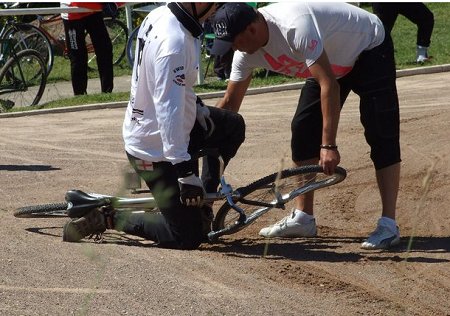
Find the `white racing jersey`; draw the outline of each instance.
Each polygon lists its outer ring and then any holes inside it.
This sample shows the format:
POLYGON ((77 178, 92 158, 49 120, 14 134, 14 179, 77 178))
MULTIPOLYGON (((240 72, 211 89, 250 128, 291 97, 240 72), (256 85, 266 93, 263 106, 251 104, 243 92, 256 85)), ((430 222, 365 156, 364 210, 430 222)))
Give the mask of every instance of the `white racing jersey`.
POLYGON ((142 160, 153 162, 167 161, 174 164, 191 159, 187 152, 190 132, 196 120, 196 97, 193 87, 197 79, 199 59, 200 40, 196 38, 180 23, 167 6, 162 6, 152 11, 145 19, 141 25, 136 44, 135 60, 133 70, 130 100, 127 108, 123 125, 123 136, 126 152, 142 160))
POLYGON ((382 23, 377 16, 350 4, 341 3, 295 2, 281 2, 258 9, 267 22, 269 33, 269 39, 266 45, 253 54, 236 51, 234 55, 230 80, 235 81, 241 81, 249 77, 255 67, 262 67, 283 74, 307 79, 311 74, 308 69, 321 55, 324 49, 325 50, 335 76, 339 78, 350 72, 361 52, 372 49, 383 42, 385 35, 382 23))

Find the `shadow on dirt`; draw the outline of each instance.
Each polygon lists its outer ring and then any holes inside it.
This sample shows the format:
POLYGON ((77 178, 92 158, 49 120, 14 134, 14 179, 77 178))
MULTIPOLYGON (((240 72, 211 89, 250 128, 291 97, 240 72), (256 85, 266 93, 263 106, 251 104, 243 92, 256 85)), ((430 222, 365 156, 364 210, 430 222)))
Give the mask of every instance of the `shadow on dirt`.
MULTIPOLYGON (((201 245, 200 250, 222 253, 227 256, 245 258, 262 258, 273 260, 288 259, 298 261, 348 262, 369 261, 389 261, 398 262, 402 261, 428 263, 435 263, 450 262, 450 260, 442 258, 435 258, 436 254, 448 254, 450 250, 450 237, 415 237, 409 250, 407 248, 410 237, 403 237, 400 245, 389 250, 377 250, 371 251, 360 249, 359 245, 364 239, 357 237, 322 237, 317 238, 282 240, 272 240, 266 241, 258 238, 252 239, 247 238, 231 240, 222 240, 217 243, 201 245), (355 248, 351 244, 357 245, 356 251, 351 250, 344 252, 347 247, 355 248), (419 257, 418 252, 425 255, 419 257), (427 254, 433 255, 433 257, 425 256, 427 254)), ((155 243, 119 232, 109 231, 103 235, 102 243, 113 244, 122 246, 155 247, 155 243)), ((25 230, 32 233, 54 237, 61 238, 62 226, 48 226, 27 228, 25 230)), ((94 242, 94 239, 85 239, 81 242, 94 242)))
POLYGON ((61 170, 60 168, 56 168, 52 166, 48 165, 0 165, 0 171, 30 171, 35 172, 40 171, 44 171, 61 170))
MULTIPOLYGON (((155 247, 155 243, 143 239, 138 237, 127 235, 123 233, 112 231, 107 231, 103 236, 105 237, 100 241, 95 241, 94 237, 90 238, 85 238, 80 242, 93 242, 102 243, 115 244, 123 246, 130 246, 151 247, 155 247)), ((59 238, 62 238, 62 226, 48 226, 44 227, 34 227, 26 228, 25 230, 32 233, 59 238)))
POLYGON ((409 238, 407 237, 403 238, 400 245, 389 250, 383 250, 367 251, 359 248, 359 244, 363 241, 363 238, 337 237, 326 237, 304 240, 289 240, 287 241, 273 240, 266 243, 264 240, 252 239, 245 239, 225 241, 219 244, 214 244, 206 247, 206 250, 220 252, 230 256, 253 258, 264 258, 273 260, 282 259, 287 259, 299 261, 349 262, 356 262, 361 260, 380 261, 402 261, 432 263, 450 262, 448 259, 423 256, 418 256, 417 253, 436 254, 445 254, 450 252, 450 237, 415 237, 411 249, 407 250, 409 238), (351 244, 355 244, 358 247, 356 251, 351 251, 341 252, 351 244))
MULTIPOLYGON (((450 237, 413 237, 410 251, 412 252, 443 253, 450 252, 450 237)), ((402 242, 404 240, 406 244, 409 242, 409 238, 402 238, 402 242)))

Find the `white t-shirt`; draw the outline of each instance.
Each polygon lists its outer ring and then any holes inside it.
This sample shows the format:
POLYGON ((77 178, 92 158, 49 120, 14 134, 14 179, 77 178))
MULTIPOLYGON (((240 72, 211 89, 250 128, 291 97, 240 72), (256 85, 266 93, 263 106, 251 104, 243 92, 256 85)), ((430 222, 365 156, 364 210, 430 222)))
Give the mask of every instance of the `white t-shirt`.
POLYGON ((137 40, 130 98, 123 123, 123 136, 126 151, 137 158, 152 162, 168 161, 174 164, 191 159, 187 152, 190 132, 196 120, 196 97, 193 88, 197 78, 199 59, 200 40, 196 38, 183 26, 165 5, 152 11, 145 19, 141 25, 137 40), (143 50, 139 53, 139 41, 145 42, 143 50))
POLYGON ((382 23, 377 16, 355 6, 344 3, 290 2, 281 2, 262 7, 259 11, 264 17, 267 23, 269 31, 269 39, 266 45, 253 54, 236 51, 234 55, 230 80, 235 81, 241 81, 249 77, 255 67, 262 67, 280 73, 301 78, 311 77, 308 67, 315 63, 325 49, 334 73, 339 78, 350 72, 355 62, 362 51, 372 49, 383 42, 385 34, 382 23))

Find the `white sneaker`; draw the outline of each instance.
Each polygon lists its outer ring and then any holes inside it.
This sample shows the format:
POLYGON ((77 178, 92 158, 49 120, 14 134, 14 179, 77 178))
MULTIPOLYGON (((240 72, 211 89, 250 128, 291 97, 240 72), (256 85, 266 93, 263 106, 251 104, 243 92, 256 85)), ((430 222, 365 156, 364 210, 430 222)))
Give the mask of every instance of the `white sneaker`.
POLYGON ((295 213, 293 212, 292 214, 287 216, 278 222, 273 225, 264 228, 260 230, 259 235, 266 237, 284 237, 288 238, 303 237, 312 237, 316 236, 317 232, 315 220, 316 219, 312 219, 309 223, 299 223, 294 219, 295 213))
POLYGON ((366 249, 387 249, 400 243, 400 236, 398 227, 393 228, 386 224, 383 220, 383 218, 380 218, 376 230, 370 234, 366 241, 361 244, 361 248, 366 249))
POLYGON ((416 60, 417 63, 421 63, 422 64, 428 61, 429 60, 428 53, 428 47, 418 45, 417 47, 416 60))
POLYGON ((418 55, 420 56, 417 56, 416 62, 419 63, 423 64, 424 63, 430 60, 429 59, 428 57, 423 55, 418 55))

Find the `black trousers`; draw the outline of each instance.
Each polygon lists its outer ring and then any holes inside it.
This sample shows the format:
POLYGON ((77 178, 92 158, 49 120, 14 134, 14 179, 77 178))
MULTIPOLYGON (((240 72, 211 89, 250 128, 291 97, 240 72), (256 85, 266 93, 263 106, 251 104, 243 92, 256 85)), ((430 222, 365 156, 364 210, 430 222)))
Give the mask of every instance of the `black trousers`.
MULTIPOLYGON (((127 154, 131 164, 147 184, 151 191, 161 212, 160 214, 148 213, 142 213, 129 215, 121 213, 116 214, 114 219, 115 229, 150 240, 155 241, 159 247, 178 249, 196 249, 200 245, 204 238, 202 231, 201 208, 181 205, 177 171, 171 162, 153 162, 153 171, 143 171, 136 167, 136 158, 127 154)), ((245 138, 245 124, 243 118, 237 113, 213 107, 209 107, 212 119, 216 128, 210 137, 206 137, 203 128, 196 122, 190 136, 189 153, 193 154, 204 148, 214 148, 218 150, 226 165, 235 154, 245 138)), ((205 189, 209 193, 216 192, 219 183, 220 167, 218 159, 214 157, 203 158, 202 178, 205 189)))
POLYGON ((101 85, 101 92, 106 93, 112 92, 113 88, 113 61, 112 44, 106 27, 103 20, 103 14, 98 12, 77 20, 63 20, 64 24, 66 40, 71 66, 72 87, 75 95, 87 94, 88 73, 88 54, 85 40, 86 32, 90 35, 96 56, 101 85))
POLYGON ((234 52, 231 48, 225 55, 221 56, 214 56, 214 72, 216 73, 217 77, 221 78, 222 80, 229 79, 231 72, 232 62, 234 54, 234 52))
POLYGON ((417 45, 429 47, 431 42, 431 37, 434 25, 434 16, 424 3, 416 2, 393 3, 389 2, 384 2, 382 3, 372 3, 373 12, 378 16, 383 23, 386 33, 390 33, 399 14, 405 17, 413 23, 417 25, 417 45))
MULTIPOLYGON (((371 158, 377 170, 387 167, 401 161, 400 154, 399 129, 399 104, 396 86, 396 75, 393 45, 390 37, 387 33, 384 42, 371 50, 361 53, 351 72, 339 80, 341 108, 350 92, 354 91, 360 98, 360 120, 364 127, 366 140, 371 148, 371 158)), ((313 79, 308 79, 302 89, 297 109, 291 124, 292 135, 291 144, 293 161, 300 161, 319 158, 322 133, 322 116, 320 94, 320 85, 313 79)))

